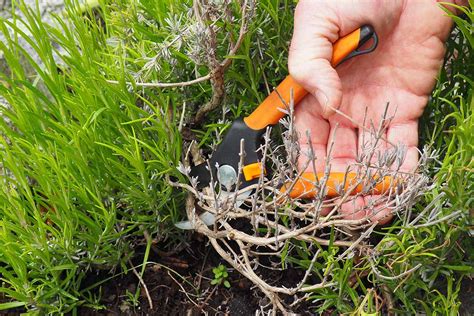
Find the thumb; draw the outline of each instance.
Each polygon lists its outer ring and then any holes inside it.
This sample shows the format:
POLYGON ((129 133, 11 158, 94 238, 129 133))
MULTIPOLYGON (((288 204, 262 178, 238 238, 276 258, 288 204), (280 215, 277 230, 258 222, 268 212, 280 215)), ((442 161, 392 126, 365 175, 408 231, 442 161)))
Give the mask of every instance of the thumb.
POLYGON ((299 83, 310 93, 314 96, 320 105, 322 110, 321 115, 326 119, 334 113, 334 109, 338 109, 340 106, 342 98, 342 85, 339 76, 335 70, 327 60, 319 58, 320 59, 312 59, 310 63, 303 63, 292 66, 290 62, 290 73, 298 83, 299 83))
POLYGON ((334 14, 324 9, 317 13, 307 8, 309 1, 301 1, 298 5, 295 11, 294 25, 294 32, 289 53, 289 71, 292 77, 310 93, 313 94, 321 106, 322 111, 321 115, 326 118, 334 113, 333 108, 338 109, 341 103, 342 97, 342 84, 338 74, 335 69, 331 66, 332 50, 332 43, 338 39, 339 28, 331 18, 334 14))

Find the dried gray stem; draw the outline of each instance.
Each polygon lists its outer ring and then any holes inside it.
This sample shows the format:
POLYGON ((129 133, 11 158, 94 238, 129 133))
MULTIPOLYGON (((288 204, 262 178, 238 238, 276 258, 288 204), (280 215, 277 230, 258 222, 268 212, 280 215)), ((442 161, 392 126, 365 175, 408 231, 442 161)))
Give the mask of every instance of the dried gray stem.
MULTIPOLYGON (((398 170, 404 159, 405 150, 403 146, 396 146, 388 152, 380 153, 377 145, 389 123, 386 110, 379 124, 370 130, 376 142, 367 145, 360 153, 353 165, 348 166, 347 173, 356 173, 356 181, 347 183, 347 176, 338 187, 339 197, 331 199, 325 197, 328 187, 328 181, 331 170, 330 159, 327 160, 323 176, 313 184, 319 190, 312 201, 292 198, 289 192, 303 174, 296 162, 306 155, 307 161, 303 169, 317 171, 314 162, 315 156, 312 148, 306 153, 300 152, 293 122, 293 101, 285 110, 289 115, 280 121, 284 129, 281 145, 270 142, 270 132, 266 132, 261 149, 264 163, 269 162, 274 172, 269 176, 261 175, 257 184, 236 191, 220 201, 215 191, 201 192, 193 185, 177 183, 172 184, 189 192, 186 210, 189 219, 193 221, 195 230, 208 237, 216 251, 234 268, 248 278, 267 296, 275 310, 285 313, 307 297, 308 291, 314 291, 322 287, 337 287, 337 281, 330 278, 335 262, 329 264, 323 280, 314 276, 313 267, 316 261, 321 260, 318 250, 309 255, 312 259, 302 279, 295 281, 295 286, 290 288, 275 284, 258 273, 259 269, 278 270, 282 267, 260 263, 262 257, 282 259, 283 252, 290 253, 295 246, 293 242, 299 240, 309 244, 332 245, 344 248, 335 261, 342 261, 357 255, 371 267, 373 272, 378 278, 395 280, 415 271, 418 266, 399 275, 383 275, 377 268, 378 256, 390 247, 389 243, 371 245, 366 242, 377 224, 371 220, 375 210, 386 211, 397 216, 406 216, 405 229, 427 226, 456 217, 458 213, 442 217, 436 200, 417 216, 413 217, 410 212, 415 203, 430 189, 430 179, 423 170, 427 161, 436 157, 426 151, 421 155, 419 173, 406 173, 398 170), (378 196, 374 202, 368 205, 367 217, 360 219, 345 219, 339 212, 343 203, 349 202, 360 196, 368 195, 383 177, 398 179, 386 193, 378 196), (195 200, 202 209, 215 215, 218 219, 212 230, 208 228, 195 213, 195 200), (250 191, 254 192, 242 206, 236 206, 237 195, 250 191), (334 227, 333 241, 323 230, 328 227, 334 227), (293 298, 293 303, 283 304, 282 294, 293 298), (279 188, 284 182, 288 191, 282 192, 279 188), (323 216, 323 208, 330 208, 329 214, 323 216), (362 192, 354 193, 355 188, 362 186, 362 192), (236 227, 248 227, 243 230, 236 227)), ((241 149, 240 175, 242 167, 244 154, 241 149)), ((211 188, 216 188, 212 182, 211 188)))

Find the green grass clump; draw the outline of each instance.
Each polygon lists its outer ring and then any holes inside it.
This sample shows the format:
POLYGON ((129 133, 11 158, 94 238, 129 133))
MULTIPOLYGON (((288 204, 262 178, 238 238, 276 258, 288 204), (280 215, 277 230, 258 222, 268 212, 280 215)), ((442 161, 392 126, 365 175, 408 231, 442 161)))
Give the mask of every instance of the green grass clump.
POLYGON ((0 268, 3 285, 1 291, 20 305, 49 312, 67 312, 79 305, 92 303, 81 286, 87 275, 124 266, 133 253, 134 236, 143 236, 144 229, 157 238, 166 238, 173 222, 177 220, 181 203, 180 194, 172 191, 164 176, 180 177, 175 167, 181 158, 181 142, 177 126, 177 107, 165 93, 159 95, 130 92, 122 86, 107 83, 106 76, 124 77, 124 70, 115 57, 107 53, 106 33, 101 25, 88 18, 72 4, 67 5, 67 19, 58 16, 56 27, 42 24, 38 12, 19 4, 24 19, 12 22, 2 21, 0 28, 9 41, 1 46, 10 72, 2 75, 0 93, 10 105, 1 109, 2 118, 0 125, 2 184, 0 191, 0 268), (35 61, 19 43, 19 38, 26 41, 42 62, 35 61), (35 70, 31 74, 24 71, 29 67, 35 70), (53 59, 54 54, 61 54, 61 59, 53 59))
MULTIPOLYGON (((67 1, 64 14, 56 17, 54 26, 43 23, 38 10, 16 2, 13 9, 22 13, 0 23, 0 31, 7 39, 0 47, 8 68, 1 76, 0 94, 9 104, 1 110, 2 119, 0 126, 2 184, 0 194, 0 270, 6 303, 0 305, 0 310, 20 306, 45 313, 68 312, 85 305, 101 308, 91 286, 84 287, 87 278, 101 271, 115 272, 119 266, 126 271, 136 243, 143 242, 144 231, 157 240, 171 240, 179 238, 171 224, 183 216, 182 194, 169 186, 167 177, 181 178, 176 168, 181 158, 181 135, 178 129, 183 104, 188 103, 188 111, 193 111, 207 100, 211 90, 208 82, 185 89, 141 89, 134 86, 135 81, 175 81, 190 80, 208 70, 199 60, 188 57, 189 53, 199 49, 199 38, 193 38, 191 33, 179 44, 168 44, 186 28, 186 17, 190 2, 169 0, 165 1, 118 1, 91 9, 67 1), (107 80, 117 80, 120 84, 112 84, 107 80)), ((251 39, 257 31, 263 46, 285 47, 286 43, 275 35, 255 27, 244 40, 242 54, 234 58, 247 60, 229 71, 234 81, 238 73, 253 73, 255 80, 246 88, 239 84, 249 82, 243 78, 230 87, 226 104, 240 104, 231 110, 237 115, 262 98, 259 87, 265 65, 284 62, 284 49, 275 61, 271 56, 264 56, 265 62, 261 64, 249 58, 249 51, 256 55, 256 48, 251 46, 251 39)), ((289 3, 269 2, 265 13, 255 21, 268 28, 272 18, 279 19, 278 10, 284 5, 287 24, 291 15, 289 3)), ((222 124, 209 124, 201 135, 205 142, 222 124)), ((221 27, 236 32, 230 24, 221 27)))
MULTIPOLYGON (((198 26, 188 18, 192 1, 170 0, 121 1, 102 3, 93 10, 67 1, 64 15, 57 16, 55 26, 42 23, 38 11, 15 3, 22 14, 11 21, 0 21, 0 31, 8 40, 0 46, 9 69, 0 75, 0 94, 9 104, 0 109, 0 167, 2 185, 0 189, 0 271, 5 302, 0 309, 19 307, 49 313, 73 312, 80 306, 102 307, 97 292, 100 280, 91 285, 88 279, 102 270, 117 274, 125 270, 137 244, 143 242, 145 232, 154 238, 171 242, 182 237, 171 225, 184 215, 183 192, 171 189, 168 177, 182 179, 176 168, 184 155, 181 151, 184 131, 179 129, 183 111, 186 122, 211 95, 211 84, 204 82, 183 88, 158 89, 139 87, 139 82, 176 82, 190 80, 208 73, 198 26), (32 58, 31 49, 40 59, 32 58), (27 42, 30 50, 19 44, 27 42)), ((397 234, 401 221, 380 232, 381 245, 391 244, 377 266, 382 273, 400 273, 421 264, 421 268, 403 280, 379 280, 369 273, 368 283, 356 278, 355 283, 346 282, 355 270, 369 271, 371 267, 360 267, 352 260, 337 263, 338 249, 332 247, 322 249, 321 256, 326 262, 315 263, 315 270, 323 271, 330 261, 334 264, 331 272, 340 289, 321 289, 311 293, 318 310, 334 309, 340 312, 351 312, 372 304, 373 289, 387 288, 392 294, 395 308, 401 311, 435 313, 455 312, 459 307, 459 295, 461 278, 471 273, 472 251, 467 232, 469 212, 473 207, 473 140, 474 130, 473 107, 473 1, 467 19, 455 18, 458 30, 449 41, 446 63, 421 125, 423 141, 441 153, 441 162, 433 164, 436 187, 417 208, 422 209, 444 191, 446 198, 439 201, 445 214, 460 210, 464 215, 449 224, 443 223, 397 234), (389 264, 390 271, 382 270, 389 264)), ((216 135, 221 133, 230 120, 247 113, 266 96, 266 87, 274 87, 287 73, 288 46, 292 31, 294 1, 287 0, 261 0, 251 15, 248 31, 239 50, 226 74, 225 117, 220 109, 210 114, 204 124, 193 131, 203 148, 211 146, 216 135)), ((218 37, 218 57, 225 58, 230 38, 238 38, 239 21, 221 19, 218 37)), ((308 263, 303 245, 299 255, 287 260, 297 268, 308 263)), ((238 3, 233 1, 229 9, 238 17, 238 3)))
MULTIPOLYGON (((459 8, 466 14, 461 18, 450 14, 456 23, 455 29, 447 42, 447 51, 444 65, 440 72, 438 81, 420 124, 421 145, 425 146, 439 155, 438 159, 429 167, 434 180, 433 188, 412 211, 415 215, 428 205, 441 209, 440 216, 445 216, 459 211, 458 216, 453 220, 431 224, 427 222, 419 227, 407 229, 399 218, 388 227, 376 232, 380 239, 375 249, 379 259, 374 263, 380 275, 376 275, 369 264, 361 264, 362 260, 354 258, 342 262, 338 261, 339 249, 331 247, 320 254, 326 257, 324 262, 315 264, 315 271, 326 271, 329 262, 333 276, 338 282, 338 290, 327 288, 316 292, 310 297, 320 303, 317 311, 322 312, 329 309, 344 313, 359 312, 365 308, 370 300, 375 304, 375 300, 371 293, 375 288, 386 304, 389 298, 392 311, 398 314, 457 315, 461 307, 460 295, 462 291, 461 285, 464 278, 472 278, 474 271, 473 264, 472 219, 474 184, 474 75, 474 1, 470 1, 470 8, 459 8), (403 272, 415 269, 413 273, 403 276, 403 272), (390 278, 399 274, 403 277, 390 278), (400 229, 405 230, 400 235, 400 229)), ((304 268, 308 267, 311 258, 300 255, 296 262, 304 268)))

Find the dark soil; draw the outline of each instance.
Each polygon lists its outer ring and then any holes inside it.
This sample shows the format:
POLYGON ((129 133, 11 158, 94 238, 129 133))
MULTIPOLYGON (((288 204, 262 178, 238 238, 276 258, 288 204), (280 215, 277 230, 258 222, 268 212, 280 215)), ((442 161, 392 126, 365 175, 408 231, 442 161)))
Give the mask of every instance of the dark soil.
MULTIPOLYGON (((149 292, 149 298, 143 289, 140 289, 138 299, 134 299, 139 281, 135 274, 130 271, 120 277, 114 277, 102 285, 100 289, 104 309, 100 311, 87 307, 83 307, 78 311, 78 315, 171 315, 220 315, 241 316, 252 315, 263 306, 268 306, 268 300, 252 283, 238 273, 228 268, 229 276, 230 290, 221 285, 212 285, 213 274, 212 269, 220 264, 228 266, 205 240, 202 236, 193 234, 187 243, 173 251, 165 252, 157 245, 150 254, 149 261, 154 263, 147 266, 143 278, 149 292), (148 298, 152 300, 151 308, 148 298)), ((460 308, 460 315, 474 315, 474 280, 466 277, 462 283, 460 297, 462 304, 460 308)), ((303 271, 291 268, 284 271, 275 271, 271 274, 266 275, 266 279, 270 279, 277 283, 290 287, 294 285, 295 280, 301 280, 303 271)), ((83 286, 87 286, 113 276, 105 274, 90 277, 83 286)), ((313 315, 310 311, 314 309, 304 303, 295 312, 299 315, 313 315)), ((0 311, 0 315, 19 315, 26 310, 20 308, 7 311, 0 311)), ((138 247, 135 258, 143 258, 144 248, 138 247)), ((323 315, 336 315, 334 311, 328 311, 323 315)), ((9 301, 0 295, 0 302, 9 301)), ((135 261, 134 265, 140 265, 141 261, 135 261)))
MULTIPOLYGON (((228 268, 229 276, 230 290, 221 285, 212 285, 213 274, 212 269, 222 264, 228 266, 210 246, 200 239, 193 238, 193 240, 179 251, 163 252, 155 250, 150 256, 149 261, 156 262, 147 266, 143 279, 148 289, 153 305, 151 309, 146 293, 141 288, 138 302, 130 298, 136 293, 139 282, 137 278, 131 271, 123 277, 113 279, 102 286, 103 300, 106 309, 102 311, 96 311, 84 308, 78 314, 83 315, 200 315, 204 314, 215 315, 253 315, 260 305, 266 305, 267 301, 263 295, 253 288, 252 283, 238 273, 228 268)), ((133 262, 139 266, 141 262, 133 262)), ((142 257, 139 252, 136 257, 142 257)), ((96 282, 96 278, 90 282, 96 282)))
MULTIPOLYGON (((193 235, 188 243, 176 251, 164 252, 155 249, 150 256, 149 261, 156 262, 147 266, 143 279, 147 286, 149 293, 149 299, 142 288, 137 301, 132 299, 137 290, 139 282, 137 278, 131 271, 122 277, 113 279, 104 284, 101 289, 103 299, 101 303, 106 307, 101 311, 83 308, 79 311, 78 315, 208 315, 225 315, 238 316, 255 315, 255 311, 268 304, 268 300, 259 290, 254 288, 253 284, 240 274, 228 268, 229 276, 230 290, 221 285, 212 285, 213 274, 212 269, 220 264, 228 266, 205 240, 201 236, 193 235), (151 297, 153 308, 148 302, 151 297)), ((462 283, 460 298, 461 302, 460 315, 474 315, 474 280, 465 277, 462 283)), ((278 283, 289 287, 294 286, 295 279, 300 281, 302 270, 288 269, 284 271, 274 271, 272 275, 266 275, 266 279, 270 278, 278 283)), ((309 311, 313 310, 311 306, 303 304, 295 312, 299 315, 313 315, 309 311)), ((144 254, 137 250, 136 257, 141 259, 144 254)), ((326 315, 333 315, 332 311, 327 311, 326 315)), ((136 266, 142 262, 134 262, 136 266)), ((91 283, 97 282, 97 277, 91 283)))
POLYGON ((467 316, 474 315, 474 279, 465 278, 462 282, 461 285, 461 290, 459 294, 459 298, 462 303, 460 307, 460 315, 465 315, 467 316))

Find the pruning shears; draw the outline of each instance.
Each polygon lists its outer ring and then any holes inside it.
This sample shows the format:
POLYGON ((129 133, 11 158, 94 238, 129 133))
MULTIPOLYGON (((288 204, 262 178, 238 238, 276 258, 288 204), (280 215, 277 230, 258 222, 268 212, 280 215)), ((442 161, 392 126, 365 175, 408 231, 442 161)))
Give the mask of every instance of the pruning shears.
MULTIPOLYGON (((263 141, 263 135, 268 127, 276 124, 286 115, 285 108, 292 98, 295 106, 309 93, 289 75, 277 87, 251 114, 246 117, 235 120, 222 141, 218 146, 209 161, 191 168, 191 176, 197 178, 200 190, 214 182, 218 182, 222 190, 229 192, 256 184, 265 168, 262 164, 259 149, 263 141), (241 143, 242 139, 245 156, 241 157, 241 143), (243 158, 243 164, 241 172, 239 172, 239 164, 243 158)), ((333 44, 333 52, 331 65, 335 67, 351 58, 374 51, 378 43, 378 37, 372 26, 364 25, 346 36, 341 38, 333 44), (361 48, 372 39, 372 44, 366 49, 361 48)), ((315 198, 317 191, 314 184, 317 179, 322 178, 324 174, 304 173, 301 178, 288 191, 291 198, 315 198)), ((344 182, 346 187, 350 186, 356 174, 330 173, 326 182, 327 190, 326 195, 330 197, 338 196, 336 186, 344 182)), ((373 194, 383 194, 390 186, 390 179, 383 179, 373 189, 373 194)), ((175 224, 178 227, 184 229, 192 229, 189 220, 175 224)), ((214 222, 212 217, 205 220, 208 215, 204 214, 200 216, 209 226, 214 222)), ((238 200, 245 200, 251 193, 249 189, 244 196, 240 196, 238 200)), ((362 187, 357 186, 351 193, 355 194, 362 191, 362 187)), ((284 184, 280 191, 288 190, 284 184)))

